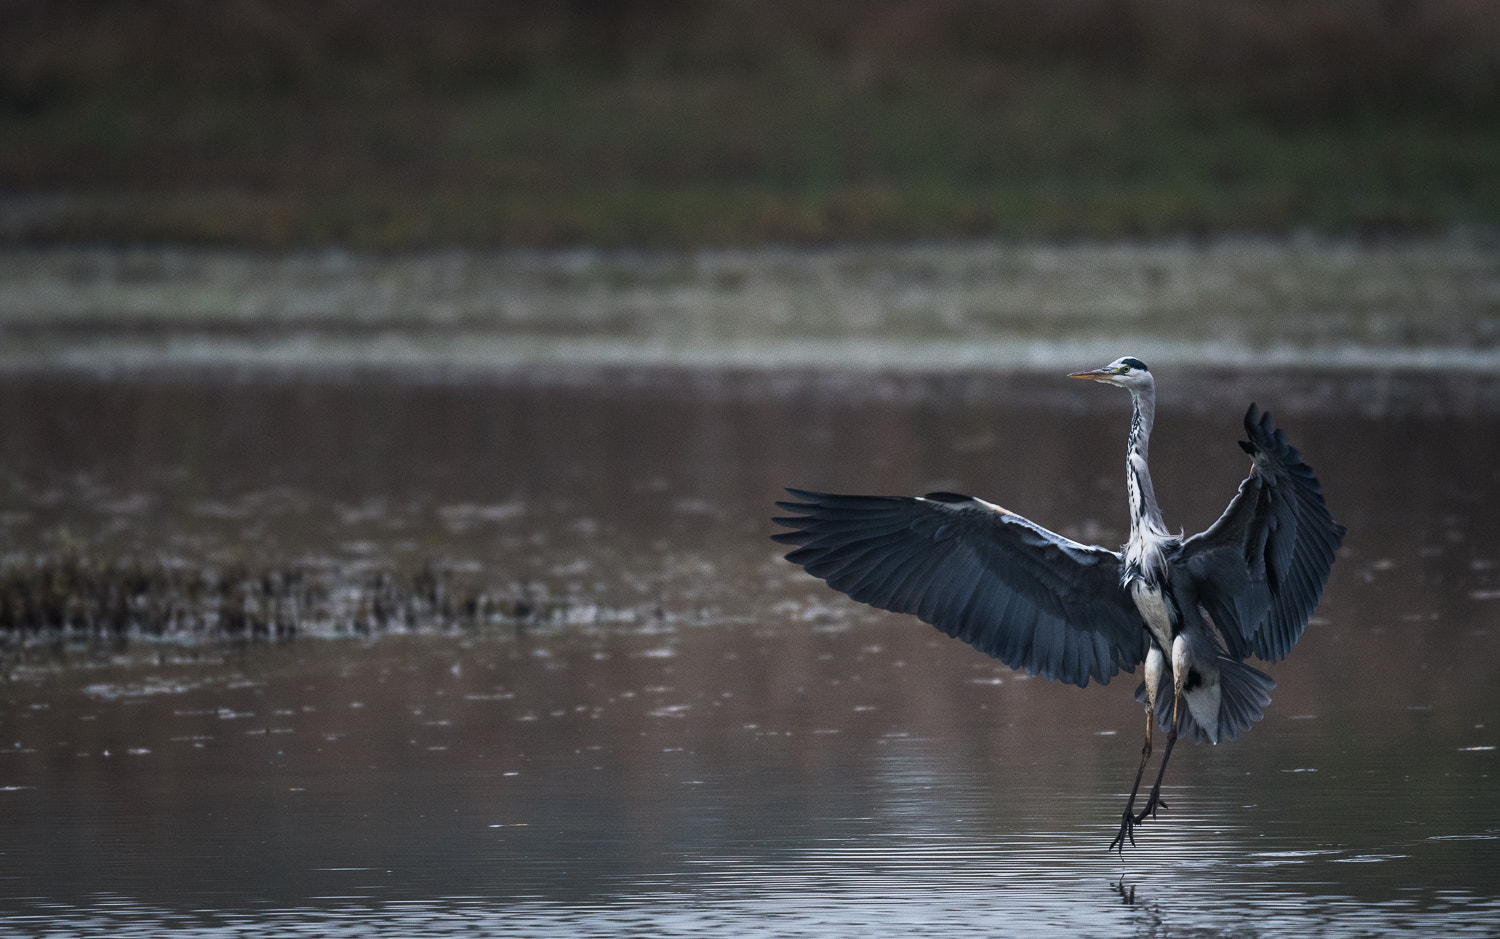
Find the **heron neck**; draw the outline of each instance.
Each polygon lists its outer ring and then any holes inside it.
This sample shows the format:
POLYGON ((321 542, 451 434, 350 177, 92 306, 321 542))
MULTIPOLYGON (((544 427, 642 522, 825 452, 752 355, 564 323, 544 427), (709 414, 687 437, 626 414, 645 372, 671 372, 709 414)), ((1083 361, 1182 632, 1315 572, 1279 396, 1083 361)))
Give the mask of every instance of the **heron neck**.
POLYGON ((1134 408, 1127 453, 1127 483, 1131 514, 1131 541, 1137 541, 1142 534, 1164 537, 1168 536, 1156 499, 1148 465, 1149 440, 1154 422, 1154 386, 1149 385, 1132 393, 1134 408))

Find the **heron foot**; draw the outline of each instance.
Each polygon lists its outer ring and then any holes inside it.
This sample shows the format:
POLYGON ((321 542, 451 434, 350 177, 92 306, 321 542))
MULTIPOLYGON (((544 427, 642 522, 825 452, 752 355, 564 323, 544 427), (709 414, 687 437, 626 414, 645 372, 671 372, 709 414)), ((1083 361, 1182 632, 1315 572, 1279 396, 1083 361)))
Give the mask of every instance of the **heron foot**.
POLYGON ((1146 804, 1134 818, 1134 824, 1140 824, 1148 817, 1156 819, 1158 809, 1168 809, 1169 805, 1161 798, 1159 788, 1154 787, 1149 796, 1146 804))
POLYGON ((1121 825, 1119 831, 1108 847, 1106 853, 1112 850, 1116 851, 1123 857, 1124 842, 1128 839, 1132 847, 1136 846, 1133 835, 1133 829, 1140 820, 1133 813, 1131 808, 1128 804, 1122 815, 1121 825))

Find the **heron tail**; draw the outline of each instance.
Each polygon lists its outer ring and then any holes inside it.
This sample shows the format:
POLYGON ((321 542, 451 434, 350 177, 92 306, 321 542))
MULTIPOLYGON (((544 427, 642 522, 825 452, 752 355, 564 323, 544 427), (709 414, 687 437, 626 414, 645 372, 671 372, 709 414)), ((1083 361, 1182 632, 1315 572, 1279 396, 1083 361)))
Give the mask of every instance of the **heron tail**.
POLYGON ((1218 737, 1221 741, 1233 739, 1263 717, 1263 709, 1271 700, 1269 692, 1276 684, 1267 674, 1232 658, 1221 656, 1217 662, 1220 674, 1221 694, 1218 737))
MULTIPOLYGON (((1227 656, 1219 655, 1216 662, 1219 671, 1220 699, 1218 722, 1218 742, 1234 739, 1263 717, 1263 709, 1271 700, 1269 692, 1276 686, 1274 680, 1259 670, 1227 656)), ((1163 671, 1157 694, 1158 707, 1157 719, 1163 732, 1171 731, 1172 709, 1169 705, 1173 697, 1172 675, 1169 669, 1163 671)), ((1212 738, 1193 718, 1189 708, 1181 707, 1177 709, 1179 735, 1201 743, 1212 742, 1212 738)), ((1148 700, 1143 682, 1136 690, 1135 698, 1143 704, 1148 700)))

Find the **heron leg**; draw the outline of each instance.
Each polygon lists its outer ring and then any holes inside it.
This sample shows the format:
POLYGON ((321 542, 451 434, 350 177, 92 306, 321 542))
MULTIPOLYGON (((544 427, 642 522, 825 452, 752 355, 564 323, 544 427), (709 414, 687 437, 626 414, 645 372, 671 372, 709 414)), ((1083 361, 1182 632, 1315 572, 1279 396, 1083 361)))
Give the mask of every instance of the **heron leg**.
POLYGON ((1128 838, 1134 847, 1133 828, 1139 820, 1134 814, 1134 804, 1147 763, 1152 752, 1153 740, 1154 708, 1148 703, 1146 710, 1147 731, 1138 768, 1127 803, 1124 810, 1120 829, 1107 850, 1116 850, 1123 855, 1123 845, 1128 838))
POLYGON ((1178 737, 1178 717, 1176 700, 1174 698, 1173 719, 1166 746, 1155 782, 1149 795, 1145 806, 1133 820, 1135 824, 1140 824, 1147 816, 1155 818, 1158 808, 1170 808, 1160 796, 1160 791, 1166 768, 1173 748, 1178 737))

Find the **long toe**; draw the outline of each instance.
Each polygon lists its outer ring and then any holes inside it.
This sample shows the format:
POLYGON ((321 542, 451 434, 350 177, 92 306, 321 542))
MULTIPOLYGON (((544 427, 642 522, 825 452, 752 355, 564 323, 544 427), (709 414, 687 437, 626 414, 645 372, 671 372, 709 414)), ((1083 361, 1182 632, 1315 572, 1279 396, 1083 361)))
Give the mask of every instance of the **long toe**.
POLYGON ((1153 791, 1150 795, 1145 806, 1142 809, 1134 818, 1134 822, 1138 824, 1142 823, 1147 817, 1156 818, 1158 809, 1165 809, 1169 808, 1168 804, 1160 798, 1159 793, 1153 791))
POLYGON ((1123 849, 1126 839, 1130 841, 1131 847, 1135 846, 1133 834, 1133 828, 1138 821, 1128 807, 1123 813, 1120 829, 1106 851, 1118 851, 1123 857, 1123 849))

